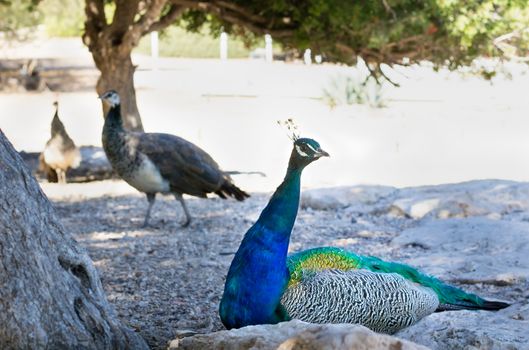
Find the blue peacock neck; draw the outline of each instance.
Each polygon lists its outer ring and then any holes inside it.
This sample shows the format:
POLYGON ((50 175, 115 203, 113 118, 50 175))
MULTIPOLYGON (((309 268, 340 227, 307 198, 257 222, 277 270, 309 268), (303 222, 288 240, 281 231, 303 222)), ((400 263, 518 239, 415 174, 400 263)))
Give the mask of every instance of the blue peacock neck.
POLYGON ((274 233, 281 242, 286 245, 285 250, 288 246, 291 233, 298 211, 300 195, 300 181, 302 169, 289 167, 282 183, 276 190, 268 204, 262 212, 256 224, 261 224, 274 233))
POLYGON ((289 161, 289 165, 283 181, 274 193, 255 224, 256 228, 262 227, 263 229, 254 230, 250 229, 245 236, 240 248, 244 248, 245 245, 264 245, 267 250, 274 252, 277 258, 275 262, 275 267, 286 267, 286 260, 290 237, 297 215, 299 206, 301 175, 305 165, 299 165, 296 159, 296 155, 294 151, 289 161))
POLYGON ((294 152, 291 157, 286 175, 280 186, 278 187, 257 221, 246 234, 233 260, 227 277, 224 294, 220 307, 220 313, 222 321, 227 328, 238 328, 243 326, 250 325, 281 322, 288 318, 280 306, 280 299, 287 285, 290 276, 286 265, 288 248, 292 229, 297 215, 300 195, 300 179, 304 165, 297 163, 294 152))

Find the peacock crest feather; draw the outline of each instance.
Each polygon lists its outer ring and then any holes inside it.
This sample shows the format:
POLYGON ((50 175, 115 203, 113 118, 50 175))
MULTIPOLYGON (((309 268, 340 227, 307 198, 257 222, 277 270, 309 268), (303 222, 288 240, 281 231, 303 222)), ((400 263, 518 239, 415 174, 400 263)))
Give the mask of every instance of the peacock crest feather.
POLYGON ((287 136, 294 142, 300 138, 298 126, 294 121, 293 118, 289 118, 285 120, 284 121, 280 120, 277 121, 278 125, 283 127, 285 128, 287 132, 287 136))

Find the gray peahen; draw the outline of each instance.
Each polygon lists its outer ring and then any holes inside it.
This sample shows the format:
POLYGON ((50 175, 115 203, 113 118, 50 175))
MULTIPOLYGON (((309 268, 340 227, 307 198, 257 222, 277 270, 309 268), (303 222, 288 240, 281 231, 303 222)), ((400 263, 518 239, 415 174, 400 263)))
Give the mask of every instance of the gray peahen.
POLYGON ((148 202, 148 207, 143 226, 147 226, 154 201, 157 193, 167 194, 172 193, 182 206, 186 217, 183 227, 189 226, 191 217, 182 195, 186 194, 199 197, 206 198, 208 193, 214 193, 224 199, 230 196, 239 201, 246 199, 250 195, 235 186, 227 172, 223 172, 209 154, 194 144, 184 139, 173 135, 161 133, 145 133, 131 132, 124 129, 122 120, 119 94, 112 89, 99 96, 102 100, 109 104, 110 108, 106 116, 102 134, 103 147, 112 166, 121 178, 138 190, 146 194, 148 202))

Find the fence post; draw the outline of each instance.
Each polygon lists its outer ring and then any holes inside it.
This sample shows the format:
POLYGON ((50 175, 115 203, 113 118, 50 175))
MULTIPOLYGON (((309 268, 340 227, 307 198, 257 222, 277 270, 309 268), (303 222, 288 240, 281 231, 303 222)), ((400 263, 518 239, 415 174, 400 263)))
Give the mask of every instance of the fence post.
POLYGON ((268 62, 272 62, 273 60, 273 53, 272 38, 270 34, 266 34, 265 37, 265 61, 268 62))
POLYGON ((312 63, 311 50, 312 49, 307 48, 304 53, 303 58, 304 58, 304 62, 306 65, 310 65, 312 63))
POLYGON ((220 35, 220 59, 223 60, 227 60, 228 56, 228 37, 227 33, 223 32, 220 35))

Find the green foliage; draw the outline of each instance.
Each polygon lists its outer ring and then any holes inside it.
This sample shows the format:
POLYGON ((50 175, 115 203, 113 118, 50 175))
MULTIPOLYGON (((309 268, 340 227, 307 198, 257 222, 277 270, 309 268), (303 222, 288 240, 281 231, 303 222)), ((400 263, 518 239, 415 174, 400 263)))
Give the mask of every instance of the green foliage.
POLYGON ((8 40, 16 39, 17 40, 22 40, 26 38, 39 23, 41 19, 41 14, 37 7, 37 1, 33 0, 0 0, 0 34, 3 33, 3 37, 8 40))
POLYGON ((439 7, 446 22, 446 34, 459 45, 458 50, 461 62, 467 63, 473 58, 479 55, 494 56, 500 53, 493 43, 496 38, 506 34, 519 31, 521 36, 516 44, 518 51, 524 56, 529 49, 529 37, 527 31, 529 24, 529 2, 525 0, 496 0, 474 1, 438 0, 439 7))
MULTIPOLYGON (((447 66, 452 69, 469 64, 478 56, 499 57, 526 56, 529 50, 529 0, 387 0, 365 1, 321 0, 230 0, 221 2, 205 2, 200 6, 193 2, 185 3, 189 6, 180 19, 180 25, 187 30, 197 34, 194 38, 206 47, 206 55, 190 52, 191 44, 182 52, 167 48, 166 55, 212 57, 217 55, 216 44, 209 45, 205 38, 206 30, 217 36, 222 30, 239 36, 245 44, 252 44, 265 33, 271 33, 275 42, 301 53, 309 46, 315 54, 322 54, 326 60, 354 64, 359 56, 375 67, 383 63, 390 64, 414 63, 424 60, 432 61, 436 67, 447 66)), ((0 31, 13 35, 18 29, 32 27, 43 21, 50 35, 57 36, 77 36, 82 32, 84 19, 84 0, 0 0, 0 31)), ((230 50, 236 58, 246 56, 247 52, 239 43, 231 40, 230 50)), ((107 0, 104 5, 108 20, 115 9, 115 1, 107 0)), ((172 28, 166 37, 182 38, 182 29, 172 28)), ((142 2, 145 7, 150 2, 142 2)))
MULTIPOLYGON (((237 20, 212 13, 226 30, 242 35, 256 31, 256 26, 262 32, 270 32, 275 39, 287 47, 301 50, 310 46, 314 53, 323 55, 328 60, 354 64, 358 56, 373 65, 414 63, 426 60, 433 62, 436 66, 447 66, 452 69, 468 64, 478 56, 501 56, 505 53, 493 43, 499 36, 516 31, 520 32, 514 45, 517 55, 526 55, 529 47, 529 0, 484 0, 478 1, 456 0, 390 0, 368 1, 318 0, 303 1, 291 0, 234 0, 229 3, 245 13, 258 14, 260 18, 247 22, 242 15, 237 20)), ((189 15, 190 26, 198 25, 206 18, 189 15), (200 18, 199 22, 193 23, 194 18, 200 18)))
POLYGON ((49 36, 68 37, 79 36, 83 33, 84 21, 84 0, 45 0, 40 4, 40 8, 43 14, 44 23, 47 32, 49 36))
POLYGON ((0 0, 0 32, 4 32, 8 39, 12 39, 21 40, 35 29, 39 24, 44 24, 48 35, 53 36, 80 36, 83 31, 84 21, 84 0, 47 0, 43 1, 37 0, 0 0))
MULTIPOLYGON (((414 63, 426 60, 433 62, 436 67, 447 66, 452 69, 470 64, 476 57, 499 57, 526 56, 529 50, 529 0, 387 0, 365 1, 321 0, 231 0, 220 2, 205 2, 200 6, 193 2, 184 3, 189 7, 177 22, 180 27, 197 35, 186 39, 183 34, 183 29, 171 28, 161 44, 162 55, 197 57, 217 57, 217 43, 206 37, 207 32, 217 36, 222 30, 237 35, 245 45, 255 45, 256 38, 261 38, 264 33, 271 33, 275 43, 281 43, 285 48, 297 50, 300 55, 309 46, 315 54, 321 54, 326 60, 354 64, 359 56, 374 67, 383 63, 390 64, 414 63), (182 50, 178 49, 176 39, 184 41, 182 50), (191 45, 192 40, 198 40, 199 44, 191 45), (192 46, 202 46, 196 50, 192 46), (499 42, 500 37, 506 39, 499 42)), ((84 19, 84 0, 0 0, 0 31, 14 33, 17 29, 31 27, 43 21, 50 35, 57 36, 81 35, 84 19)), ((230 57, 246 57, 247 50, 230 36, 230 57)), ((105 12, 109 21, 115 8, 115 1, 105 0, 105 12)), ((144 51, 148 44, 147 40, 140 45, 144 51)), ((149 2, 142 1, 143 6, 149 6, 149 2)), ((169 1, 165 11, 169 9, 169 1)))

